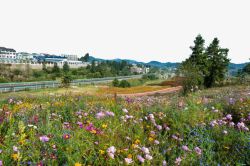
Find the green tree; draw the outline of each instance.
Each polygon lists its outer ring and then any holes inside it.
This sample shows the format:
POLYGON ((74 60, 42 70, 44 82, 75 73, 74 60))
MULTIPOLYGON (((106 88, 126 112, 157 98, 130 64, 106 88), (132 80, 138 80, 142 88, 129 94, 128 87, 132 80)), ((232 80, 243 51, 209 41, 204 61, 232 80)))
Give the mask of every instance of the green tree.
POLYGON ((248 63, 242 70, 243 73, 250 74, 250 63, 248 63))
POLYGON ((85 56, 80 58, 79 60, 84 62, 88 62, 90 58, 89 53, 86 53, 85 56))
POLYGON ((69 68, 68 62, 65 62, 63 65, 63 71, 66 73, 70 71, 70 66, 69 68))
POLYGON ((208 47, 206 51, 207 56, 208 55, 209 60, 209 64, 208 71, 209 69, 209 74, 205 76, 205 86, 207 87, 211 87, 217 84, 217 83, 221 83, 225 78, 225 74, 226 74, 228 70, 228 66, 230 62, 230 59, 227 58, 229 49, 221 48, 219 45, 219 40, 216 38, 214 38, 214 39, 210 45, 208 47))
POLYGON ((48 72, 46 65, 46 63, 44 62, 42 62, 42 69, 44 72, 48 72))
POLYGON ((58 67, 57 63, 54 63, 54 65, 52 69, 52 73, 59 73, 60 72, 60 68, 58 67))
POLYGON ((192 54, 190 56, 183 64, 184 65, 191 65, 195 66, 200 73, 205 76, 206 75, 209 73, 208 68, 209 65, 208 56, 206 53, 205 45, 205 41, 200 34, 195 38, 194 42, 194 46, 191 46, 190 49, 192 50, 192 54))

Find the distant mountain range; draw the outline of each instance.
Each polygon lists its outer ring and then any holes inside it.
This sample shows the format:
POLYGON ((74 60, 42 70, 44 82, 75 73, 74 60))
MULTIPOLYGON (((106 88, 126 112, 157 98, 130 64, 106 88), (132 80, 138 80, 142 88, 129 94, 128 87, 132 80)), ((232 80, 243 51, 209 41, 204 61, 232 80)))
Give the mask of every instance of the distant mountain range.
MULTIPOLYGON (((118 62, 122 61, 126 61, 131 64, 140 64, 147 65, 152 67, 165 68, 176 68, 181 64, 178 62, 167 62, 151 61, 146 63, 144 62, 139 62, 134 60, 128 59, 113 59, 108 61, 114 61, 118 62)), ((247 63, 242 63, 238 64, 234 63, 230 63, 229 68, 229 70, 233 72, 238 71, 238 70, 243 68, 247 63)), ((90 63, 92 61, 107 61, 106 59, 94 58, 96 57, 90 56, 89 59, 90 63)))
MULTIPOLYGON (((152 61, 145 63, 146 62, 141 62, 129 59, 122 59, 116 58, 118 59, 114 59, 108 60, 108 61, 115 61, 117 62, 126 61, 131 64, 141 64, 153 67, 164 68, 174 68, 178 67, 180 63, 176 62, 167 62, 165 63, 157 61, 152 61)), ((89 62, 95 61, 99 61, 99 62, 103 61, 107 61, 107 60, 105 59, 96 58, 92 56, 89 57, 89 62)))

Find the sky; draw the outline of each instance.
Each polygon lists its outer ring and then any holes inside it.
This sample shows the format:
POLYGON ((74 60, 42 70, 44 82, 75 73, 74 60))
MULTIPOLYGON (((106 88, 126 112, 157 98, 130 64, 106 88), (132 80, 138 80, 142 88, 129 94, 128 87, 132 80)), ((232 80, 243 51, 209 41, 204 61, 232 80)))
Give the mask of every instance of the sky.
POLYGON ((229 48, 229 57, 233 63, 237 63, 248 62, 250 57, 250 23, 249 19, 250 13, 250 0, 0 0, 0 46, 16 49, 18 51, 58 54, 64 53, 69 54, 75 54, 82 56, 86 53, 99 58, 112 59, 116 58, 129 59, 146 62, 154 60, 165 62, 181 62, 190 56, 191 52, 189 47, 193 45, 193 41, 198 34, 202 35, 206 41, 206 45, 209 45, 215 36, 219 38, 221 47, 225 48, 229 48))

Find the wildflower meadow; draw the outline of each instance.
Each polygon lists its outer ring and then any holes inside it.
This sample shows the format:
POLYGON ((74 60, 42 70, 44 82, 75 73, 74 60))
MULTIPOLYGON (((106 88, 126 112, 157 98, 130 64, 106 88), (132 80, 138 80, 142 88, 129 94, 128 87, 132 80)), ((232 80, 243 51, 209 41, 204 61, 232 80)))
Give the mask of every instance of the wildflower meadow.
POLYGON ((195 92, 185 98, 177 93, 168 95, 135 97, 121 97, 115 98, 111 95, 90 95, 69 93, 59 94, 55 93, 36 95, 27 92, 28 95, 3 97, 0 102, 0 165, 67 165, 71 166, 92 165, 207 165, 250 165, 250 90, 245 87, 240 90, 233 90, 229 87, 225 87, 195 92))

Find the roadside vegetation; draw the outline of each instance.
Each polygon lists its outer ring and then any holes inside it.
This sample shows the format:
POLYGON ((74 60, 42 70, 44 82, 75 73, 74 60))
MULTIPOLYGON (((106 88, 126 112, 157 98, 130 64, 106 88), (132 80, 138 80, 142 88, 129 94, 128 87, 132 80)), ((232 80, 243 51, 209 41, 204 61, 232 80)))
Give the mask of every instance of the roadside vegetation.
POLYGON ((62 79, 65 75, 68 76, 70 75, 72 79, 96 78, 110 77, 117 76, 124 76, 138 74, 136 73, 132 73, 130 69, 131 65, 129 64, 125 61, 118 62, 112 61, 105 61, 97 63, 97 62, 93 61, 91 64, 86 67, 79 68, 75 69, 71 69, 67 63, 66 62, 61 70, 56 64, 51 68, 47 68, 45 63, 42 70, 37 70, 31 69, 28 64, 25 69, 23 71, 19 69, 11 69, 10 65, 2 64, 1 63, 0 70, 0 83, 8 82, 12 82, 35 81, 46 81, 51 80, 62 79))

